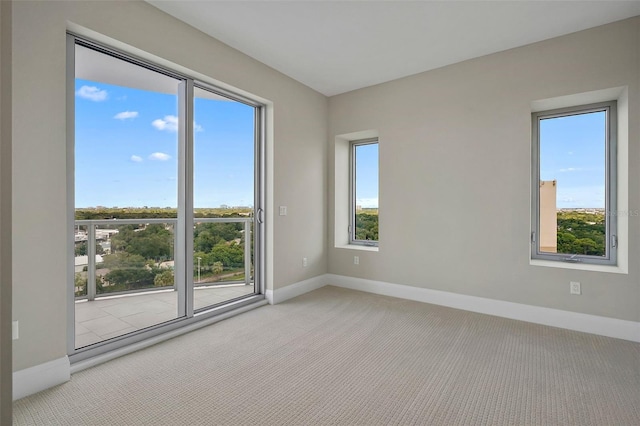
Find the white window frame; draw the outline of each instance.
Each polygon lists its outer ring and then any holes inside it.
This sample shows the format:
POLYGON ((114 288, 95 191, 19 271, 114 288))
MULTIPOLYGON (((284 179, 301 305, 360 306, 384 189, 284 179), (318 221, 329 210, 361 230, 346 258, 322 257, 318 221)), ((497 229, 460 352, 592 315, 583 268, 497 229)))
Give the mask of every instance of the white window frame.
POLYGON ((355 140, 350 141, 349 153, 350 151, 349 164, 349 226, 348 230, 349 234, 349 244, 370 247, 378 247, 378 240, 360 240, 356 238, 356 218, 355 220, 356 211, 356 149, 360 146, 375 144, 379 146, 379 142, 378 138, 371 138, 367 139, 355 140))
POLYGON ((617 160, 617 125, 618 121, 617 110, 617 100, 535 112, 532 113, 532 136, 531 221, 532 225, 531 234, 531 260, 543 260, 573 264, 579 264, 617 266, 618 254, 617 192, 618 188, 617 179, 618 171, 617 160), (541 252, 539 243, 540 227, 540 153, 539 126, 541 120, 597 112, 606 112, 605 154, 605 218, 606 222, 605 249, 605 256, 541 252))

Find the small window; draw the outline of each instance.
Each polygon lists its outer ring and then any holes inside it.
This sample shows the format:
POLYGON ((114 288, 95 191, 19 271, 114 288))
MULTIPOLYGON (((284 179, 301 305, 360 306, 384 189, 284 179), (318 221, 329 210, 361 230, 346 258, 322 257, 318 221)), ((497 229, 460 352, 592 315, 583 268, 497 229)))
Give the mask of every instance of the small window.
POLYGON ((615 265, 617 249, 616 192, 616 101, 604 103, 532 113, 533 164, 532 171, 532 258, 577 263, 615 265))
POLYGON ((355 141, 351 142, 351 161, 350 222, 349 231, 351 244, 378 246, 378 139, 373 139, 355 141))

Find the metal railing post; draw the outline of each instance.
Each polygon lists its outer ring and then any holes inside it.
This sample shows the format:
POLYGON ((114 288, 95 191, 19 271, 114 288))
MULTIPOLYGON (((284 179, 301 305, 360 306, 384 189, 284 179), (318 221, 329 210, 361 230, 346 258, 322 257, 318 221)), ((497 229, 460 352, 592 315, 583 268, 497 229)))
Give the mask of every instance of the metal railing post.
POLYGON ((95 233, 96 225, 91 222, 87 227, 88 234, 87 247, 88 262, 87 273, 87 295, 88 301, 93 301, 96 296, 96 231, 95 233))
POLYGON ((251 220, 246 220, 244 223, 244 240, 245 238, 244 247, 244 258, 245 280, 245 285, 249 285, 251 282, 251 230, 250 232, 251 224, 251 220))

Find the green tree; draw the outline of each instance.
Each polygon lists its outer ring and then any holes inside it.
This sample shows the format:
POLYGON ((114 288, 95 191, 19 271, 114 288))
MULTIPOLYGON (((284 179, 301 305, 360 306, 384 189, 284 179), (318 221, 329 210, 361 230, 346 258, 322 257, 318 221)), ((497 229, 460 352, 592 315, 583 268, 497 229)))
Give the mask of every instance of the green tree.
POLYGON ((104 276, 104 280, 111 285, 116 287, 117 291, 122 290, 135 289, 155 286, 154 285, 155 271, 149 269, 144 268, 140 269, 116 269, 109 272, 104 276))
POLYGON ((559 231, 557 235, 557 252, 560 253, 566 253, 564 254, 572 253, 573 248, 573 244, 577 238, 572 233, 559 231))
POLYGON ((215 261, 213 265, 212 272, 216 275, 217 275, 221 274, 224 270, 224 266, 222 262, 218 261, 216 263, 215 261))
POLYGON ((208 252, 212 250, 214 246, 223 241, 229 242, 237 239, 241 239, 244 224, 239 222, 237 223, 203 223, 197 224, 194 230, 194 249, 197 251, 208 252))
POLYGON ((600 256, 605 255, 606 223, 606 218, 604 212, 595 212, 573 211, 562 210, 557 213, 557 227, 558 231, 557 244, 557 252, 564 254, 578 254, 600 256))
MULTIPOLYGON (((87 242, 82 242, 80 243, 75 245, 75 256, 83 256, 87 255, 87 242)), ((100 244, 96 244, 96 254, 100 255, 104 253, 104 250, 100 244)))
POLYGON ((145 258, 140 255, 136 254, 131 254, 127 252, 119 252, 103 256, 103 262, 101 267, 109 269, 132 268, 144 268, 146 264, 145 258))
POLYGON ((242 267, 244 264, 244 250, 242 246, 234 242, 228 243, 223 242, 216 245, 211 251, 208 257, 210 259, 211 263, 220 262, 228 267, 235 268, 242 267))
MULTIPOLYGON (((87 288, 86 288, 88 280, 86 274, 80 273, 75 273, 74 281, 74 285, 76 289, 75 294, 76 297, 81 296, 87 296, 87 288)), ((103 285, 101 277, 97 276, 95 277, 96 289, 97 293, 101 293, 105 291, 103 291, 103 285)))
POLYGON ((87 255, 87 243, 85 242, 81 242, 83 243, 76 244, 75 247, 75 256, 83 256, 87 255))
POLYGON ((573 244, 573 253, 583 254, 587 255, 596 254, 597 244, 592 240, 588 238, 581 238, 575 240, 573 244))
POLYGON ((123 225, 118 227, 118 233, 114 234, 111 238, 111 242, 112 252, 116 252, 125 251, 129 244, 132 239, 135 238, 135 232, 137 228, 133 225, 123 225))
POLYGON ((74 286, 76 290, 74 295, 79 296, 86 295, 86 290, 87 292, 86 286, 88 281, 86 276, 87 275, 82 273, 76 272, 74 278, 74 286))
POLYGON ((356 234, 355 236, 357 240, 365 240, 378 241, 378 215, 365 213, 356 213, 356 221, 355 228, 356 234))
POLYGON ((214 234, 209 230, 206 229, 196 233, 194 230, 194 250, 201 252, 208 252, 218 243, 223 239, 219 236, 214 234))
POLYGON ((172 270, 166 270, 154 276, 154 286, 158 287, 162 287, 173 286, 174 282, 174 274, 172 270))
POLYGON ((125 225, 118 228, 119 232, 112 237, 112 247, 115 253, 124 251, 134 255, 139 255, 146 259, 151 259, 158 263, 171 258, 173 250, 173 234, 162 224, 151 224, 141 228, 136 228, 132 225, 125 225))

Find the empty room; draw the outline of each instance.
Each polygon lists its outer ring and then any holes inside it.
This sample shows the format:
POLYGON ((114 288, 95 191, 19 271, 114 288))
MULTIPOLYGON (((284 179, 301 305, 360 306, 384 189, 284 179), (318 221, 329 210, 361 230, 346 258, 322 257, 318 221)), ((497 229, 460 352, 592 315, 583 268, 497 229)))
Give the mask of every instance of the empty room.
POLYGON ((640 425, 640 1, 140 1, 0 1, 0 423, 4 425, 382 425, 640 425))

